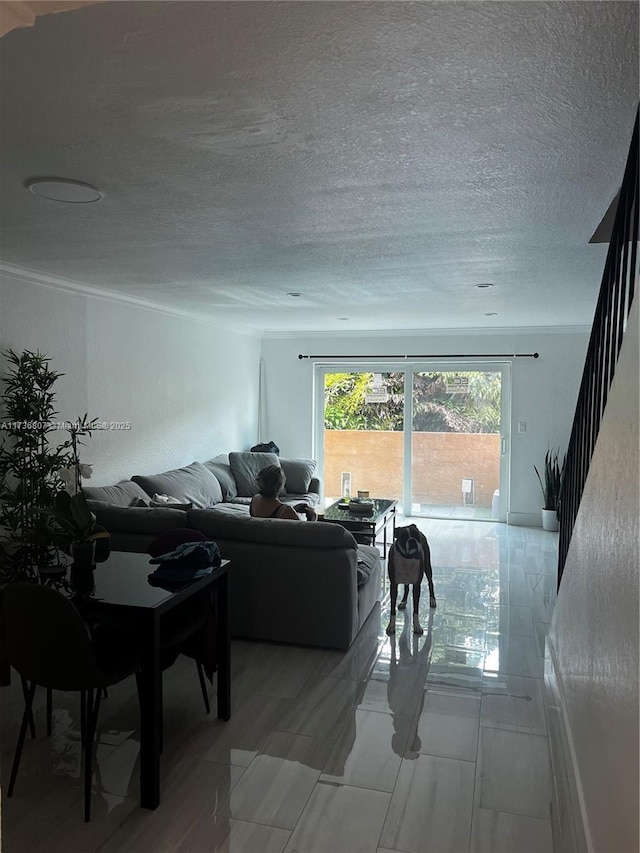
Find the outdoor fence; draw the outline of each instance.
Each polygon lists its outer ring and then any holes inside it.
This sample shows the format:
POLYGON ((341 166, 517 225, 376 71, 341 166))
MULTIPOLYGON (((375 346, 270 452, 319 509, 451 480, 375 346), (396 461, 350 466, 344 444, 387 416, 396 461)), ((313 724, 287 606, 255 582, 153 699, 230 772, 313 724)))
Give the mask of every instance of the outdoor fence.
MULTIPOLYGON (((413 474, 413 502, 444 506, 460 506, 467 502, 479 507, 491 507, 494 491, 499 489, 500 439, 499 434, 444 433, 416 432, 412 436, 413 474), (463 481, 473 480, 473 492, 463 499, 463 481)), ((341 472, 351 472, 351 495, 356 495, 358 490, 368 490, 371 497, 380 497, 402 499, 403 479, 403 453, 404 437, 402 432, 345 430, 325 430, 324 465, 323 481, 326 496, 341 496, 341 472)))

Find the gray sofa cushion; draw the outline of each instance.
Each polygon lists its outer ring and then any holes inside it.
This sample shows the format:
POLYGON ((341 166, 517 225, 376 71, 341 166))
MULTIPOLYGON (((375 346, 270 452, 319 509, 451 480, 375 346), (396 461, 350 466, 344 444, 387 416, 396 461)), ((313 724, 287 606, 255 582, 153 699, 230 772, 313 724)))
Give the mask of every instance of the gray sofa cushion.
POLYGON ((359 587, 368 582, 371 576, 376 570, 380 564, 381 560, 379 550, 375 547, 361 544, 358 545, 357 574, 357 583, 359 587))
POLYGON ((235 502, 239 500, 250 500, 248 499, 235 499, 232 501, 225 501, 215 506, 208 509, 207 512, 219 519, 225 518, 239 518, 244 519, 249 518, 249 511, 248 504, 242 504, 235 502))
POLYGON ((134 501, 141 499, 148 503, 149 495, 136 483, 129 480, 112 485, 99 487, 91 486, 83 486, 84 494, 88 501, 98 501, 118 506, 125 507, 132 505, 134 501))
POLYGON ((209 469, 199 462, 195 462, 191 465, 154 475, 135 475, 131 479, 143 488, 150 498, 155 494, 166 494, 178 499, 181 503, 191 503, 194 508, 206 508, 222 501, 222 492, 219 482, 209 469))
POLYGON ((189 526, 201 532, 209 539, 239 540, 245 543, 254 542, 279 545, 284 547, 323 548, 343 548, 356 549, 356 542, 352 535, 340 525, 326 522, 308 522, 280 519, 258 519, 249 517, 242 507, 231 504, 225 504, 206 510, 192 510, 187 513, 189 526))
POLYGON ((148 504, 150 507, 162 509, 167 508, 180 510, 185 512, 193 508, 193 504, 191 503, 168 502, 157 500, 151 499, 148 504))
POLYGON ((203 463, 216 477, 219 481, 224 501, 236 497, 238 493, 236 483, 230 468, 227 454, 220 454, 212 459, 203 463))
MULTIPOLYGON (((313 507, 319 502, 319 496, 317 493, 310 492, 310 493, 295 494, 283 493, 278 497, 281 502, 292 506, 298 503, 306 503, 313 507)), ((253 497, 243 497, 237 496, 224 501, 226 502, 241 505, 248 508, 253 497)))
MULTIPOLYGON (((359 584, 357 588, 357 606, 358 614, 356 631, 359 631, 362 626, 376 604, 381 597, 382 587, 382 562, 380 559, 377 566, 366 583, 359 584)), ((379 608, 377 618, 380 619, 379 608)))
POLYGON ((281 465, 278 456, 272 453, 248 452, 229 452, 229 464, 237 486, 237 495, 247 497, 255 495, 258 491, 256 477, 260 470, 269 465, 281 465))
POLYGON ((131 503, 130 506, 135 507, 143 507, 166 508, 176 509, 186 511, 193 508, 193 504, 189 503, 169 502, 151 499, 148 496, 144 499, 138 499, 131 503))
POLYGON ((185 510, 145 507, 125 507, 98 501, 88 500, 89 509, 96 515, 96 520, 110 532, 115 531, 124 533, 145 534, 157 534, 175 528, 185 527, 185 510))
POLYGON ((300 495, 308 493, 312 477, 316 467, 316 461, 312 459, 298 458, 280 458, 280 464, 286 476, 286 482, 285 489, 287 493, 300 495))
POLYGON ((285 503, 291 504, 293 505, 297 503, 306 503, 313 507, 317 506, 320 500, 320 496, 318 492, 314 491, 312 491, 302 494, 289 494, 289 493, 280 496, 280 500, 285 503))
POLYGON ((250 506, 253 497, 246 497, 236 496, 225 501, 225 502, 242 506, 246 508, 250 506))

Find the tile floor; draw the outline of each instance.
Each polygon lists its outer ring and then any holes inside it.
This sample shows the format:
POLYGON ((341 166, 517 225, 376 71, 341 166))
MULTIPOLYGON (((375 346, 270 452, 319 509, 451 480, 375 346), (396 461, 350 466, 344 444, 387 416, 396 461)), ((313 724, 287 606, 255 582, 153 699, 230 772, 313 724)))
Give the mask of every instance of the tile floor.
MULTIPOLYGON (((420 599, 425 636, 417 638, 404 629, 404 616, 399 614, 396 638, 385 636, 387 605, 377 605, 351 649, 347 653, 242 641, 233 641, 233 718, 226 724, 204 715, 193 661, 182 659, 165 675, 165 745, 162 763, 162 803, 155 813, 138 808, 138 744, 136 695, 132 679, 114 688, 102 706, 91 824, 82 821, 78 708, 74 695, 55 694, 54 735, 27 742, 13 799, 2 799, 2 848, 5 853, 127 853, 230 851, 234 853, 387 853, 466 853, 546 853, 552 851, 548 745, 542 698, 544 638, 554 604, 557 534, 489 522, 454 520, 419 520, 431 544, 438 608, 430 612, 427 594, 420 599)), ((20 686, 1 689, 2 782, 6 784, 21 705, 20 686)), ((35 719, 40 734, 44 729, 42 705, 35 719)))

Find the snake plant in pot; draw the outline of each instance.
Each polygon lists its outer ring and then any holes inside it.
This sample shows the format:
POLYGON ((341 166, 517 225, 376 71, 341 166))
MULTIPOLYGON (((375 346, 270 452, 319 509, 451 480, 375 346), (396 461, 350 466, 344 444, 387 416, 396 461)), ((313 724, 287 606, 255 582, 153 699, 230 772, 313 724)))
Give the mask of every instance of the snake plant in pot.
POLYGON ((561 482, 566 456, 560 462, 560 452, 556 449, 549 449, 545 455, 543 474, 542 476, 537 466, 533 465, 543 493, 544 503, 542 511, 542 525, 545 530, 558 531, 558 513, 561 482))

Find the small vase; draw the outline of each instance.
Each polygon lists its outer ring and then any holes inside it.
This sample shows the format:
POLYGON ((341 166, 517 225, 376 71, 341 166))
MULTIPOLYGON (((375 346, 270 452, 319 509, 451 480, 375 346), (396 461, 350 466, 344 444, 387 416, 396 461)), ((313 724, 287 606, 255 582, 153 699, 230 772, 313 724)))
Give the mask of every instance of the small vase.
POLYGON ((108 532, 105 528, 98 525, 94 525, 92 532, 95 544, 95 563, 101 563, 107 560, 110 556, 111 540, 110 534, 108 532))
POLYGON ((551 531, 558 531, 559 527, 557 511, 555 510, 542 509, 542 525, 544 530, 551 531))
POLYGON ((89 596, 95 591, 95 579, 93 567, 87 567, 79 568, 72 564, 70 572, 70 585, 73 592, 78 596, 89 596))
POLYGON ((86 541, 75 541, 71 543, 70 552, 73 560, 72 569, 92 569, 95 565, 95 540, 88 540, 86 541))

